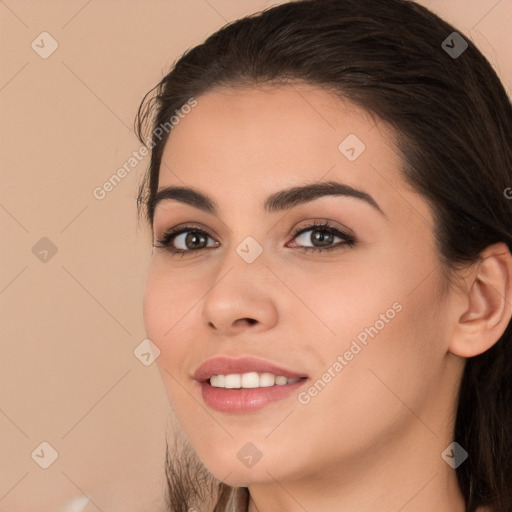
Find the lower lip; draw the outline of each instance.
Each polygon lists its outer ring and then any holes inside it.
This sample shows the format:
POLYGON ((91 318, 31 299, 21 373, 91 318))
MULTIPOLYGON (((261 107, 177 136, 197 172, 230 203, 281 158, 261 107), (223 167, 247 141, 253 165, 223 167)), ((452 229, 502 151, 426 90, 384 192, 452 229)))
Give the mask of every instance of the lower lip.
POLYGON ((235 413, 242 414, 259 410, 263 408, 270 403, 288 398, 309 379, 302 379, 292 384, 276 385, 267 387, 246 389, 242 388, 236 389, 230 389, 214 387, 210 385, 207 381, 200 383, 203 400, 208 406, 217 411, 227 413, 235 413))

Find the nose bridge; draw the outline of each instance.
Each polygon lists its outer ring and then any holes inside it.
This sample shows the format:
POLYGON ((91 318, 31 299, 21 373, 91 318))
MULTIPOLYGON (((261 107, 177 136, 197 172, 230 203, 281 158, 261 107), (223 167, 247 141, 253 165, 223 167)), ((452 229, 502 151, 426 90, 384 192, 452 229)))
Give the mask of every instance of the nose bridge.
POLYGON ((262 283, 262 278, 269 273, 267 266, 268 260, 263 246, 263 242, 258 241, 253 235, 239 237, 237 241, 235 234, 229 248, 221 259, 217 272, 217 277, 216 281, 219 286, 223 280, 229 282, 232 280, 242 286, 248 286, 256 289, 258 283, 262 283))
POLYGON ((258 221, 256 217, 250 218, 256 215, 258 204, 250 204, 249 200, 245 201, 239 199, 237 213, 233 217, 234 221, 226 226, 229 232, 226 243, 229 245, 229 254, 225 254, 224 261, 227 264, 242 264, 251 266, 257 263, 260 265, 264 259, 264 247, 268 247, 266 240, 268 236, 268 228, 262 220, 258 221))
POLYGON ((239 320, 245 320, 250 326, 258 323, 268 326, 275 321, 276 311, 276 305, 272 299, 272 287, 268 285, 268 280, 272 278, 272 274, 267 267, 268 260, 263 249, 263 245, 252 236, 245 236, 237 243, 235 234, 228 254, 224 255, 217 269, 214 282, 209 292, 205 295, 202 306, 202 314, 205 324, 218 330, 226 332, 240 324, 239 320))

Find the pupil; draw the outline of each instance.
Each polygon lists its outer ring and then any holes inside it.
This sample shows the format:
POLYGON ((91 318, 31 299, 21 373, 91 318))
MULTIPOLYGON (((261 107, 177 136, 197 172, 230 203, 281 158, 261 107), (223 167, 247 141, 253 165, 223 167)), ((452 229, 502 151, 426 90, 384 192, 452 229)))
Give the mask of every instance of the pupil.
POLYGON ((332 243, 331 237, 334 235, 331 233, 326 233, 328 234, 323 233, 320 231, 315 231, 316 235, 314 238, 313 243, 315 240, 322 243, 322 245, 328 245, 332 243))
POLYGON ((188 246, 190 246, 194 247, 198 240, 205 240, 204 236, 196 232, 190 232, 187 236, 185 241, 188 248, 188 246))

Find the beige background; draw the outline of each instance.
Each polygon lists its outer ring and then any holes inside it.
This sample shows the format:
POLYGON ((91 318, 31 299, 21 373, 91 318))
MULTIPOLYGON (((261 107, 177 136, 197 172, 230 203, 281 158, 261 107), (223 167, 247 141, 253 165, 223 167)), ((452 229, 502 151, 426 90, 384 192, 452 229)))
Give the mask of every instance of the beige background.
MULTIPOLYGON (((145 337, 142 315, 142 294, 150 253, 149 231, 137 226, 135 211, 137 184, 148 163, 148 156, 100 201, 92 194, 141 147, 131 128, 139 101, 183 51, 200 41, 228 21, 277 3, 263 0, 89 0, 33 1, 25 0, 0 0, 0 76, 1 154, 0 222, 2 237, 0 259, 0 318, 2 329, 0 367, 0 512, 68 512, 91 511, 156 512, 164 510, 164 451, 170 411, 156 363, 145 367, 133 353, 145 337), (45 30, 58 42, 58 49, 45 60, 31 46, 34 39, 40 52, 50 49, 50 40, 37 37, 45 30), (50 460, 51 450, 41 442, 49 443, 59 455, 46 470, 38 464, 50 460), (58 252, 52 252, 43 236, 50 240, 58 252)), ((489 58, 510 91, 512 80, 511 44, 512 0, 426 0, 422 2, 467 33, 489 58)))

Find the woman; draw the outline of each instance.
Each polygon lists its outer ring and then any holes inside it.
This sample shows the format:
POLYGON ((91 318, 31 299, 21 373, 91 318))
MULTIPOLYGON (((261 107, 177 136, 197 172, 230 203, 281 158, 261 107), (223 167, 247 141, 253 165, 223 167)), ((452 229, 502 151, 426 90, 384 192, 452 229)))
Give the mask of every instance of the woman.
POLYGON ((512 186, 512 107, 506 93, 492 67, 468 38, 425 8, 404 0, 306 0, 286 3, 229 24, 181 57, 139 109, 137 132, 151 149, 151 165, 138 195, 155 239, 144 300, 144 316, 148 336, 160 349, 159 365, 178 424, 173 453, 168 453, 167 470, 170 511, 369 511, 504 512, 512 510, 512 203, 506 191, 512 186))

